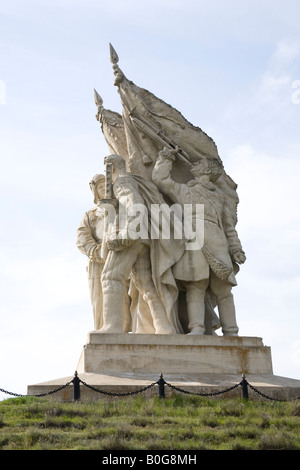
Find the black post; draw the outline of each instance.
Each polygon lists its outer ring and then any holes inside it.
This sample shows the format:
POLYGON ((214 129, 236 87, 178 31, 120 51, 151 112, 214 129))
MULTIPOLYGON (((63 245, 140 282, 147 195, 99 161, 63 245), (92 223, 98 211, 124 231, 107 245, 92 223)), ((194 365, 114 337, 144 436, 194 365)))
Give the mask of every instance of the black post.
POLYGON ((242 377, 242 382, 241 380, 240 384, 242 387, 242 395, 244 399, 248 400, 248 383, 245 377, 245 374, 243 374, 242 377))
POLYGON ((160 372, 160 377, 158 381, 158 388, 159 394, 159 398, 165 398, 165 394, 164 387, 165 382, 163 378, 163 374, 161 373, 160 372))
POLYGON ((79 379, 77 371, 75 371, 75 373, 74 377, 72 381, 73 385, 73 397, 74 401, 79 400, 80 398, 80 379, 79 379))

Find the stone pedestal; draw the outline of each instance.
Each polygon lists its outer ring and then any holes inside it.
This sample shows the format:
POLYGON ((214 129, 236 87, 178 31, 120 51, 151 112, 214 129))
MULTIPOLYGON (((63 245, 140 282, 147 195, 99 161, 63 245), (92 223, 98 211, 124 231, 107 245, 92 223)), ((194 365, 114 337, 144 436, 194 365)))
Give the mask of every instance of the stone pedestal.
POLYGON ((208 336, 190 335, 120 334, 101 334, 95 331, 88 334, 88 338, 81 355, 77 369, 78 373, 122 373, 126 372, 158 374, 162 372, 166 374, 182 373, 189 374, 201 373, 234 374, 273 374, 272 368, 271 351, 269 347, 264 346, 261 338, 253 337, 208 336))
MULTIPOLYGON (((134 393, 158 381, 161 372, 167 383, 187 391, 206 394, 223 391, 241 382, 242 374, 246 374, 247 381, 261 392, 276 399, 294 399, 300 396, 300 380, 286 378, 273 375, 270 347, 264 345, 260 337, 239 337, 176 335, 104 334, 93 331, 88 334, 87 341, 83 349, 76 369, 81 380, 96 389, 114 394, 123 393, 134 393)), ((70 376, 38 384, 28 386, 28 395, 36 395, 42 393, 48 393, 59 388, 74 378, 70 376)), ((81 400, 121 399, 94 391, 82 384, 80 388, 81 400)), ((71 401, 73 397, 73 385, 68 386, 48 397, 51 399, 59 401, 71 401)), ((219 399, 243 395, 240 386, 231 391, 217 395, 219 399)), ((158 395, 158 386, 156 385, 142 392, 143 396, 158 395)), ((165 386, 166 397, 175 392, 170 387, 165 386)), ((256 399, 262 398, 249 388, 249 395, 256 399)))

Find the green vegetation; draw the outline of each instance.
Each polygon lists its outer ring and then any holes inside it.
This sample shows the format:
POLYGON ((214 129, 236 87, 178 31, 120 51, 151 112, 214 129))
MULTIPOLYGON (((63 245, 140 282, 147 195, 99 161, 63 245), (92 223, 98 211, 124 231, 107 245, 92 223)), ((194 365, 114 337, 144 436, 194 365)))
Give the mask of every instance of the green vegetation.
POLYGON ((177 394, 169 398, 147 397, 140 395, 136 397, 108 399, 87 403, 80 402, 64 403, 29 397, 11 398, 0 402, 0 450, 170 450, 300 450, 300 400, 287 402, 232 399, 208 399, 194 395, 185 396, 177 394))

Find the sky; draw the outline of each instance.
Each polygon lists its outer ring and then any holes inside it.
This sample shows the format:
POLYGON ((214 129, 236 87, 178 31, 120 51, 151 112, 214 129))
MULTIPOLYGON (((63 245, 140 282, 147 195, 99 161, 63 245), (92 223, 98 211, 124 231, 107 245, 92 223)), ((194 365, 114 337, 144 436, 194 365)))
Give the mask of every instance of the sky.
MULTIPOLYGON (((73 375, 89 331, 94 328, 85 268, 87 259, 75 247, 76 230, 85 211, 94 205, 88 183, 95 174, 104 172, 103 159, 109 152, 97 120, 93 92, 94 87, 101 96, 106 108, 122 112, 109 57, 109 42, 119 54, 119 65, 128 78, 178 109, 188 120, 206 132, 215 142, 227 172, 238 185, 239 203, 237 228, 247 259, 240 271, 234 293, 240 335, 261 337, 265 345, 271 347, 274 375, 300 379, 300 259, 299 255, 300 233, 299 200, 300 176, 300 4, 298 0, 109 0, 9 0, 0 2, 0 194, 1 216, 0 257, 0 388, 16 393, 27 394, 27 385, 73 375)), ((0 399, 9 398, 7 394, 0 393, 0 399)))

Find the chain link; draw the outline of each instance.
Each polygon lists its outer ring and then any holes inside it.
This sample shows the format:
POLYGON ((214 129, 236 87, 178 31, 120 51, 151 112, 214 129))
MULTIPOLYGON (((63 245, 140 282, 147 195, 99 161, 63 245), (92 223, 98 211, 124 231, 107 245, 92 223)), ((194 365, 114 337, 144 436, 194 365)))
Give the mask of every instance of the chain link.
POLYGON ((231 391, 238 387, 241 384, 237 384, 227 389, 221 391, 215 392, 204 393, 191 391, 184 390, 180 388, 165 382, 165 386, 166 384, 168 387, 173 389, 179 392, 187 394, 192 394, 202 396, 212 396, 217 395, 231 391))
POLYGON ((33 395, 27 395, 14 393, 3 389, 0 389, 0 393, 1 392, 17 397, 42 397, 53 394, 65 388, 71 384, 73 382, 71 381, 70 381, 64 385, 53 390, 45 393, 33 395))
POLYGON ((251 385, 247 382, 248 387, 258 394, 264 398, 269 399, 267 400, 278 401, 283 402, 287 400, 272 397, 268 396, 262 392, 258 390, 253 386, 251 385))
POLYGON ((158 382, 158 381, 151 384, 138 390, 130 392, 124 393, 119 393, 104 391, 89 385, 80 379, 78 381, 88 388, 96 392, 111 396, 131 396, 136 394, 141 393, 159 383, 158 382))

